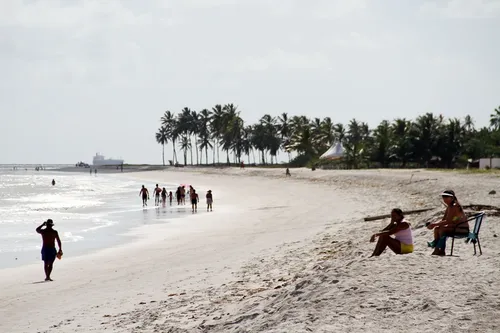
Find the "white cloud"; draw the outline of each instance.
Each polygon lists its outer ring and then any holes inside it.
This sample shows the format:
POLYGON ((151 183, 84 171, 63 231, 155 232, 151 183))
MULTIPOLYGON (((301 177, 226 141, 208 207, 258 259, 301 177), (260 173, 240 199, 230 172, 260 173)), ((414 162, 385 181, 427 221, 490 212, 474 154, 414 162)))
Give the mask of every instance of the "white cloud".
POLYGON ((367 8, 367 0, 321 0, 315 7, 313 11, 314 16, 318 18, 327 19, 336 19, 340 18, 349 17, 360 13, 364 13, 367 8))
POLYGON ((244 58, 243 61, 239 62, 234 66, 234 70, 238 72, 259 71, 265 71, 271 69, 330 69, 330 62, 328 57, 326 54, 318 52, 308 53, 304 53, 288 52, 281 49, 275 49, 266 55, 262 56, 249 56, 244 58))
POLYGON ((28 28, 46 28, 59 29, 81 27, 79 28, 93 29, 98 28, 103 25, 110 26, 116 26, 142 24, 150 24, 152 20, 151 13, 136 13, 132 9, 125 7, 121 1, 117 0, 102 1, 96 0, 76 0, 69 3, 62 0, 53 0, 35 1, 28 3, 17 0, 11 1, 2 1, 0 4, 0 26, 18 26, 28 28))
POLYGON ((500 0, 444 0, 440 1, 434 0, 436 1, 426 1, 420 8, 420 12, 421 14, 437 16, 454 19, 465 18, 474 18, 478 19, 500 17, 500 0))
POLYGON ((373 49, 378 48, 381 46, 379 42, 366 36, 352 30, 347 37, 340 37, 333 39, 330 43, 332 46, 342 48, 354 48, 373 49))

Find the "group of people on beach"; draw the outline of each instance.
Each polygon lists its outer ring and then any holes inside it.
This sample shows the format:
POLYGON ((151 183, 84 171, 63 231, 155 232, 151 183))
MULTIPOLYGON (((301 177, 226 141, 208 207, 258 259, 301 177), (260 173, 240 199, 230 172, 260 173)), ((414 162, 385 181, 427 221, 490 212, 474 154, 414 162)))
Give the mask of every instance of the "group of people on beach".
MULTIPOLYGON (((429 230, 433 230, 433 240, 427 245, 434 249, 432 255, 445 256, 446 238, 454 236, 469 236, 469 226, 468 219, 454 192, 450 189, 441 193, 441 197, 446 207, 442 220, 425 224, 429 230)), ((397 254, 408 254, 414 251, 413 235, 410 224, 405 218, 403 211, 395 207, 391 212, 391 222, 379 232, 371 235, 370 242, 377 242, 371 257, 379 256, 388 248, 397 254)), ((62 258, 62 243, 57 232, 53 227, 55 223, 50 219, 35 229, 40 234, 43 240, 41 253, 46 277, 44 281, 52 281, 51 274, 55 258, 62 258), (56 251, 56 241, 59 249, 56 251)), ((180 185, 175 192, 175 196, 178 205, 184 205, 186 196, 190 197, 193 213, 197 211, 197 205, 199 201, 199 197, 195 189, 191 185, 187 191, 184 185, 180 185)), ((160 198, 164 205, 168 196, 171 205, 173 200, 173 195, 172 191, 167 192, 165 188, 160 188, 157 183, 154 192, 156 205, 160 205, 160 198)), ((148 190, 143 184, 139 194, 142 198, 143 206, 147 206, 149 195, 148 190)), ((206 194, 207 211, 212 211, 213 195, 209 189, 206 194)))
MULTIPOLYGON (((187 191, 184 184, 177 187, 175 193, 175 197, 178 205, 185 205, 185 199, 187 195, 190 200, 192 208, 192 212, 197 212, 197 207, 200 199, 198 194, 191 184, 187 191)), ((155 206, 159 206, 161 202, 165 207, 168 196, 170 205, 172 205, 174 195, 172 191, 167 191, 165 187, 161 188, 157 183, 154 190, 155 202, 155 206)), ((139 194, 142 198, 143 207, 147 207, 147 202, 150 198, 148 190, 143 184, 139 194)), ((213 197, 212 191, 208 190, 205 197, 206 197, 207 211, 212 211, 213 197)))
MULTIPOLYGON (((426 226, 429 230, 433 230, 433 241, 428 242, 428 246, 434 249, 431 255, 445 256, 446 238, 456 236, 469 236, 469 226, 468 219, 453 190, 447 190, 441 193, 441 198, 446 206, 446 210, 443 218, 439 221, 431 223, 427 223, 426 226)), ((405 219, 403 211, 398 208, 394 208, 391 213, 391 222, 383 229, 378 233, 373 234, 370 239, 370 242, 374 242, 378 238, 375 248, 371 256, 378 256, 382 254, 387 247, 397 254, 407 254, 412 253, 414 249, 413 236, 411 226, 405 219)))

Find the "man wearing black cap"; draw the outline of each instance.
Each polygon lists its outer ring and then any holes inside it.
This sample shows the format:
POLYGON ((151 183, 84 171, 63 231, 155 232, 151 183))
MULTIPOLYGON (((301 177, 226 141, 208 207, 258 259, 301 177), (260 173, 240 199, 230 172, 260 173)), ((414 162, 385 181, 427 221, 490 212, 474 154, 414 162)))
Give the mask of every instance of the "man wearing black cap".
POLYGON ((54 222, 49 218, 48 220, 38 227, 36 228, 36 232, 41 234, 43 240, 41 253, 44 264, 44 269, 46 276, 45 281, 53 281, 50 277, 53 268, 53 264, 55 260, 56 256, 62 256, 62 248, 61 241, 59 237, 58 232, 53 228, 54 222), (55 242, 56 240, 60 251, 56 251, 55 242), (45 226, 44 230, 42 228, 45 226))

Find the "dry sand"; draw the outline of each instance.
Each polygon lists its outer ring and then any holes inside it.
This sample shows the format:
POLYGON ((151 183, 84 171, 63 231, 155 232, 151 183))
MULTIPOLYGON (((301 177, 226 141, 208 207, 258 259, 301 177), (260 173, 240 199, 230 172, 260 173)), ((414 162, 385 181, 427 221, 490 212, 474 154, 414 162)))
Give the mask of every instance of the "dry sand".
POLYGON ((427 221, 437 218, 443 211, 438 194, 445 189, 454 189, 463 204, 498 205, 499 195, 488 195, 489 190, 500 190, 500 177, 446 172, 387 170, 351 171, 292 170, 292 178, 284 178, 284 170, 240 169, 183 169, 134 173, 133 177, 156 182, 190 183, 201 189, 214 190, 214 213, 203 212, 162 225, 144 226, 133 231, 140 239, 123 246, 104 250, 86 257, 66 258, 56 264, 53 283, 36 283, 42 268, 40 264, 0 271, 0 332, 406 332, 500 332, 500 282, 498 278, 500 264, 499 217, 488 216, 481 232, 483 256, 473 256, 473 247, 458 240, 454 257, 432 257, 425 243, 432 238, 431 232, 421 226, 427 221), (408 217, 414 228, 416 252, 402 257, 387 253, 377 258, 368 258, 375 244, 367 242, 370 236, 388 221, 363 222, 362 217, 387 213, 394 207, 408 208, 437 207, 434 211, 408 217))

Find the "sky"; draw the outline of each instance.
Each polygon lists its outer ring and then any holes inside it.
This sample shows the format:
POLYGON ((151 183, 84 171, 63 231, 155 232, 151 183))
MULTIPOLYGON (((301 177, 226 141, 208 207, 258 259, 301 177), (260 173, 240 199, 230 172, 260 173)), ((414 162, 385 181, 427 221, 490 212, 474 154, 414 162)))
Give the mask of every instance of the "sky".
MULTIPOLYGON (((500 0, 274 0, 0 0, 0 163, 31 163, 36 164, 90 162, 96 151, 110 157, 121 157, 130 163, 161 163, 161 147, 155 141, 154 135, 160 125, 159 119, 166 109, 177 113, 184 107, 199 110, 218 104, 234 103, 246 122, 255 122, 264 114, 278 115, 286 111, 290 116, 331 117, 334 122, 348 123, 353 117, 375 127, 381 120, 402 117, 412 119, 427 112, 460 118, 470 114, 479 126, 488 125, 489 116, 500 103, 500 0)), ((169 144, 166 149, 167 159, 172 158, 169 144)))

